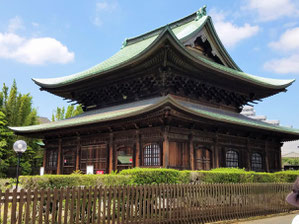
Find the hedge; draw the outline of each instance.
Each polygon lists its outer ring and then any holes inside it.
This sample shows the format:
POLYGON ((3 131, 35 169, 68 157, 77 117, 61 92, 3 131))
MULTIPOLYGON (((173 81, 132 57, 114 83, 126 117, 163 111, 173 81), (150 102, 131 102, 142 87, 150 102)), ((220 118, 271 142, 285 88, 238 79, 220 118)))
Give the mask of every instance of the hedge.
POLYGON ((84 186, 108 186, 131 185, 154 184, 160 184, 167 183, 171 184, 178 183, 293 183, 299 175, 299 171, 284 171, 273 173, 246 171, 244 169, 230 168, 219 168, 208 171, 193 171, 187 170, 181 171, 173 169, 157 168, 132 168, 134 169, 123 170, 118 174, 92 175, 73 174, 69 175, 55 175, 33 176, 20 176, 20 182, 23 188, 27 189, 42 188, 42 189, 49 188, 54 188, 84 186))
POLYGON ((0 179, 0 190, 2 191, 6 191, 4 190, 9 189, 13 187, 14 184, 15 186, 15 179, 0 179))
POLYGON ((133 169, 121 170, 120 175, 130 176, 130 178, 133 184, 158 184, 167 183, 171 184, 176 183, 188 183, 190 179, 190 177, 189 179, 190 173, 187 171, 181 171, 173 169, 157 168, 135 168, 133 169))
POLYGON ((127 185, 131 183, 129 176, 111 175, 113 174, 101 175, 90 175, 74 174, 69 175, 54 175, 32 176, 20 176, 20 182, 21 186, 25 189, 33 189, 37 188, 41 189, 54 188, 68 187, 91 186, 110 186, 127 185))

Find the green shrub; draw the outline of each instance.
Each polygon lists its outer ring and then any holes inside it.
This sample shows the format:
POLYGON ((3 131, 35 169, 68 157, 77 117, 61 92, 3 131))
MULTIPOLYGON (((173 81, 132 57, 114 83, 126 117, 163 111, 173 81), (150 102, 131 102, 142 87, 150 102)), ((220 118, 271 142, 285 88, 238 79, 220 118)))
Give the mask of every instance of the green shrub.
POLYGON ((189 179, 189 175, 187 171, 181 171, 173 169, 159 168, 134 168, 132 169, 122 170, 119 175, 124 175, 129 176, 133 184, 139 184, 137 185, 148 184, 154 184, 171 183, 169 184, 178 183, 188 183, 190 178, 189 179))
MULTIPOLYGON (((187 170, 181 171, 173 169, 157 168, 135 168, 131 169, 123 170, 118 174, 114 173, 113 174, 97 175, 83 175, 79 173, 75 173, 70 175, 55 175, 33 176, 20 176, 20 182, 25 189, 29 189, 40 188, 44 189, 49 188, 74 187, 81 186, 108 186, 131 185, 156 184, 162 184, 167 183, 171 184, 178 183, 276 183, 293 183, 299 175, 299 171, 284 171, 273 173, 246 171, 244 169, 230 168, 219 168, 208 171, 195 171, 187 170)), ((0 182, 0 188, 1 186, 1 180, 0 182)))
POLYGON ((15 179, 0 179, 0 189, 1 191, 5 191, 7 189, 11 189, 15 183, 15 179))
POLYGON ((52 188, 50 189, 56 188, 67 187, 90 186, 108 186, 127 185, 131 183, 129 177, 117 175, 111 175, 107 174, 103 175, 90 175, 72 174, 70 175, 54 175, 32 176, 20 176, 20 183, 24 189, 34 189, 36 188, 41 189, 52 188))

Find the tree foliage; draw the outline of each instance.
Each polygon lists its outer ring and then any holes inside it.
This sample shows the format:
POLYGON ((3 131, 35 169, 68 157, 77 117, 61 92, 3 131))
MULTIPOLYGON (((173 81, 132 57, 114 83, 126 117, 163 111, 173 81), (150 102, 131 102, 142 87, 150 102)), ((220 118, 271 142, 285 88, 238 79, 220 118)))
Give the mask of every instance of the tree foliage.
POLYGON ((292 166, 296 165, 299 165, 299 158, 282 158, 282 164, 285 165, 294 165, 292 166))
POLYGON ((65 111, 65 107, 59 108, 61 107, 57 107, 56 111, 52 114, 52 121, 56 121, 65 119, 76 116, 84 112, 81 105, 77 105, 76 107, 73 105, 69 105, 65 111))
POLYGON ((29 138, 26 138, 14 135, 7 127, 10 126, 26 126, 31 125, 38 124, 37 113, 36 109, 32 107, 32 98, 29 93, 25 94, 18 93, 17 85, 15 81, 14 81, 10 89, 4 84, 1 92, 0 93, 0 137, 1 135, 0 144, 0 175, 4 176, 6 175, 11 176, 12 170, 8 169, 15 167, 17 163, 17 158, 15 153, 12 147, 15 141, 21 138, 26 141, 28 146, 27 150, 24 154, 21 159, 21 174, 32 174, 32 167, 39 167, 41 164, 43 155, 43 151, 38 144, 36 144, 38 140, 29 138))

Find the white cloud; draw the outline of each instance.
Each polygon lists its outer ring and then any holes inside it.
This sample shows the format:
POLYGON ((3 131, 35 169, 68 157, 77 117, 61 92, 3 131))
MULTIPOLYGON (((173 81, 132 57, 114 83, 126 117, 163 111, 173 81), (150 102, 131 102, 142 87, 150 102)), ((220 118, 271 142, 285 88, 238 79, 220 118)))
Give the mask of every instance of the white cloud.
POLYGON ((103 24, 103 19, 109 14, 111 14, 116 11, 119 7, 119 5, 117 1, 101 1, 96 3, 96 14, 93 20, 94 25, 98 26, 102 26, 103 24))
POLYGON ((264 64, 264 68, 269 71, 272 71, 276 73, 284 74, 291 73, 295 74, 299 74, 299 54, 298 54, 291 55, 293 56, 277 59, 276 59, 269 61, 264 64))
POLYGON ((23 27, 21 20, 18 16, 9 21, 8 32, 0 33, 0 58, 12 59, 23 63, 35 65, 40 65, 48 63, 57 63, 64 64, 70 62, 74 60, 74 53, 69 51, 67 47, 57 40, 51 37, 29 38, 23 37, 15 33, 15 31, 23 27))
POLYGON ((263 21, 272 21, 284 16, 297 16, 299 15, 299 11, 296 7, 292 0, 247 0, 247 2, 243 9, 248 10, 254 10, 256 11, 258 16, 258 20, 263 21))
POLYGON ((244 39, 249 38, 257 34, 259 30, 259 26, 253 26, 247 23, 246 23, 242 26, 238 26, 229 21, 225 21, 225 14, 222 12, 217 12, 213 9, 210 14, 211 14, 213 19, 215 22, 214 23, 217 33, 219 37, 226 47, 232 47, 236 45, 239 42, 244 39))
POLYGON ((74 52, 69 52, 67 47, 60 42, 53 38, 47 37, 42 38, 34 38, 27 40, 12 53, 13 57, 19 61, 28 64, 35 64, 56 63, 65 64, 74 60, 74 52))
POLYGON ((296 27, 292 29, 289 29, 281 35, 280 39, 278 41, 269 43, 269 46, 273 49, 280 51, 290 52, 291 51, 298 51, 299 53, 299 27, 296 27))
POLYGON ((8 27, 8 32, 13 33, 16 31, 20 29, 24 29, 25 27, 24 28, 23 23, 20 17, 17 16, 15 17, 11 19, 10 19, 8 27))
POLYGON ((289 29, 283 33, 280 37, 278 41, 273 42, 269 43, 269 47, 276 51, 280 53, 282 52, 287 53, 289 53, 289 56, 278 59, 274 59, 269 61, 264 64, 264 68, 267 70, 272 71, 276 73, 286 74, 288 73, 299 74, 299 27, 294 27, 296 28, 289 29))

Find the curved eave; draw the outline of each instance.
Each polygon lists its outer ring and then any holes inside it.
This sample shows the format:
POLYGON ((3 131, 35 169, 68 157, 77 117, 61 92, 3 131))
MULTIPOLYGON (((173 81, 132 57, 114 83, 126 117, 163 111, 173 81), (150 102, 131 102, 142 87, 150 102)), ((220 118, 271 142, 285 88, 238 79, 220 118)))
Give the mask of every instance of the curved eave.
MULTIPOLYGON (((161 46, 165 40, 169 40, 173 45, 177 49, 185 56, 190 59, 194 62, 200 65, 211 69, 217 72, 226 76, 247 82, 263 87, 272 89, 283 90, 292 84, 296 80, 285 80, 275 79, 260 77, 249 74, 218 64, 198 55, 193 54, 186 50, 185 46, 184 46, 167 25, 161 34, 157 37, 150 37, 154 40, 149 40, 149 44, 143 49, 139 51, 137 50, 135 55, 129 59, 118 65, 108 69, 101 72, 90 73, 89 76, 85 76, 81 78, 75 77, 77 75, 72 75, 73 81, 70 83, 71 76, 67 77, 63 77, 65 81, 61 81, 61 78, 47 79, 32 79, 35 83, 43 88, 48 89, 52 89, 68 85, 70 84, 88 79, 92 77, 103 75, 129 66, 133 63, 137 63, 145 59, 149 55, 161 46)), ((196 33, 196 30, 192 31, 196 33)))
POLYGON ((145 101, 145 103, 140 106, 128 108, 114 112, 108 111, 96 114, 84 116, 80 116, 73 118, 45 124, 21 127, 8 127, 17 134, 26 135, 44 133, 52 131, 70 128, 74 128, 94 124, 99 124, 105 122, 117 121, 126 118, 130 118, 147 113, 166 105, 172 105, 174 109, 178 109, 192 115, 214 121, 259 130, 268 131, 281 134, 288 135, 288 139, 299 139, 299 130, 285 127, 272 125, 264 122, 254 120, 234 112, 225 112, 219 109, 191 103, 174 99, 172 96, 168 95, 169 96, 157 98, 153 101, 145 101))

